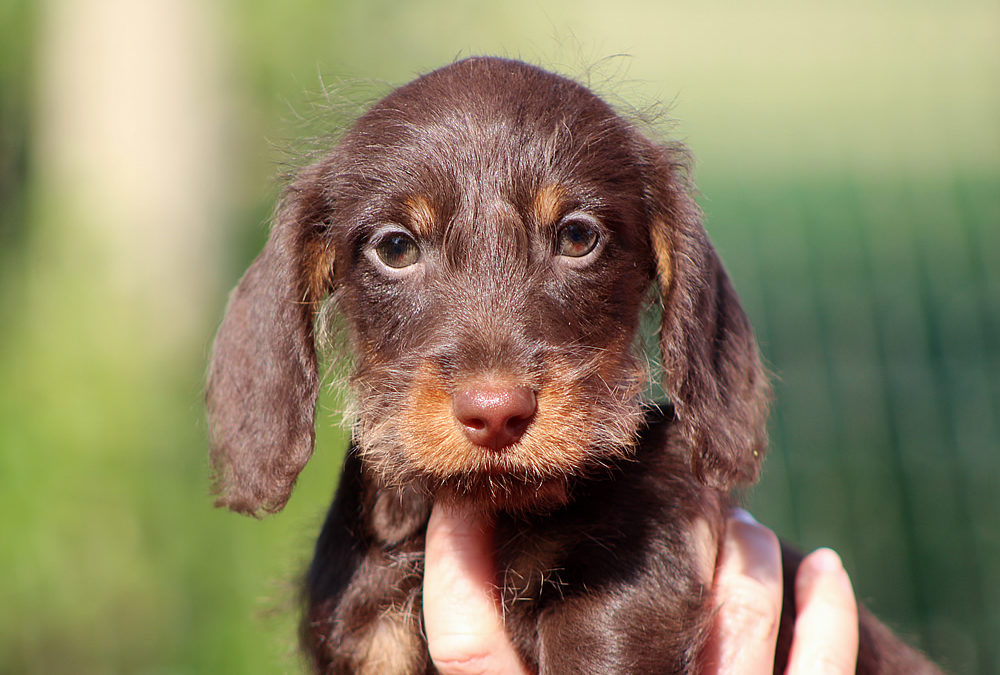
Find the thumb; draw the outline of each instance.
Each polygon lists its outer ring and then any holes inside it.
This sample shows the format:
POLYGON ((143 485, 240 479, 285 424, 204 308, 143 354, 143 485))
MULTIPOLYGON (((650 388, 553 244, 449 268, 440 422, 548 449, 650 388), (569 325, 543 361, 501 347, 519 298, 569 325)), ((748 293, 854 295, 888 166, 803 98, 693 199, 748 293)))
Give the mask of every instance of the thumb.
POLYGON ((433 508, 427 528, 423 598, 425 626, 431 658, 442 675, 477 675, 519 673, 526 672, 505 634, 495 581, 494 528, 492 519, 454 505, 437 503, 433 508))

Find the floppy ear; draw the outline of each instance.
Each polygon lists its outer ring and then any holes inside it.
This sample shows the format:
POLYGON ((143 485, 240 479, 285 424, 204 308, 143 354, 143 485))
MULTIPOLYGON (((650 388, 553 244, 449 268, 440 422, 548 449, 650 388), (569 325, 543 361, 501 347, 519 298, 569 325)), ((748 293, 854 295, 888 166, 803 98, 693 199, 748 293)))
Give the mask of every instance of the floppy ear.
POLYGON ((653 178, 648 181, 651 221, 650 237, 655 259, 657 280, 663 305, 660 340, 666 391, 673 403, 680 427, 692 450, 692 468, 704 483, 725 487, 756 479, 767 441, 766 428, 770 390, 752 330, 729 279, 701 223, 701 213, 690 192, 687 181, 686 154, 680 149, 667 146, 653 149, 653 178))
POLYGON ((326 203, 317 167, 308 169, 287 189, 277 209, 269 240, 231 295, 224 319, 215 340, 206 393, 215 493, 219 495, 216 504, 244 513, 277 512, 284 506, 297 477, 311 455, 315 439, 314 419, 319 383, 312 327, 318 303, 326 293, 333 262, 332 248, 323 238, 326 203))

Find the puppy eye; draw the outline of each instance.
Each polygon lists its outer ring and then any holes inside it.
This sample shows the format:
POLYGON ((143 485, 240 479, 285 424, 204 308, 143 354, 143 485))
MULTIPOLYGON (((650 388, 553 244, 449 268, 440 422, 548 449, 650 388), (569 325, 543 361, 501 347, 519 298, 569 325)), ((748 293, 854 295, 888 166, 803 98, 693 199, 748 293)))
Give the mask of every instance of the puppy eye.
POLYGON ((374 246, 374 250, 379 260, 388 267, 395 269, 400 269, 408 267, 416 263, 420 257, 420 250, 418 244, 409 234, 398 231, 392 231, 384 235, 374 246))
POLYGON ((574 213, 565 217, 559 228, 557 236, 557 253, 562 256, 573 258, 582 258, 594 250, 598 244, 599 236, 599 229, 594 217, 581 213, 574 213))

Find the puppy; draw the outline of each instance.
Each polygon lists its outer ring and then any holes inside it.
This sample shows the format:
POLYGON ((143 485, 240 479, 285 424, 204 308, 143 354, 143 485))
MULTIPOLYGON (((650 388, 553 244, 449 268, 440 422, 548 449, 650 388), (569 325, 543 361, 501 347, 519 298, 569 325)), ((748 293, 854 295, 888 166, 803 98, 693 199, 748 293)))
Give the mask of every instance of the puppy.
MULTIPOLYGON (((711 591, 699 573, 696 541, 706 522, 718 538, 733 489, 756 480, 765 448, 769 387, 748 320, 705 232, 689 184, 683 147, 652 142, 587 88, 524 63, 495 58, 470 58, 433 72, 391 93, 362 116, 329 153, 299 173, 280 201, 269 242, 234 291, 216 342, 206 391, 219 504, 247 514, 280 511, 312 450, 318 386, 315 325, 325 299, 342 318, 352 361, 351 387, 357 410, 353 441, 306 580, 302 641, 317 671, 339 673, 433 673, 421 625, 424 532, 433 500, 461 500, 497 519, 497 554, 507 630, 526 665, 543 673, 696 673, 712 613, 711 591), (648 368, 638 341, 639 318, 651 299, 660 312, 659 343, 667 405, 644 401, 648 368)), ((863 612, 859 673, 917 672, 934 668, 863 612)), ((795 603, 789 586, 776 670, 784 670, 795 603)), ((788 554, 785 575, 793 579, 798 558, 788 554)))

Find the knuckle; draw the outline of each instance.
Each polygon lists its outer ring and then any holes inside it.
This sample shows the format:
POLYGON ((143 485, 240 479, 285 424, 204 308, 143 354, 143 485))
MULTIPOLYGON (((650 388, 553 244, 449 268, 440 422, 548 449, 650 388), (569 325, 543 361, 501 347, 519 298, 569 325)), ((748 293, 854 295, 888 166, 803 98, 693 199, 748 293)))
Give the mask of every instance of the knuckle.
POLYGON ((452 636, 448 639, 439 640, 430 645, 430 655, 438 671, 443 675, 482 675, 490 672, 490 649, 483 641, 474 636, 452 636))
POLYGON ((743 578, 728 588, 720 608, 721 618, 729 628, 738 630, 745 635, 750 634, 762 637, 777 633, 781 612, 781 600, 767 586, 753 579, 743 578))
POLYGON ((443 659, 433 659, 438 672, 442 675, 484 675, 488 673, 486 657, 482 655, 478 656, 462 657, 443 659))
POLYGON ((804 656, 804 657, 791 672, 795 674, 836 675, 844 675, 855 671, 854 661, 841 654, 835 654, 828 651, 820 650, 804 656))

